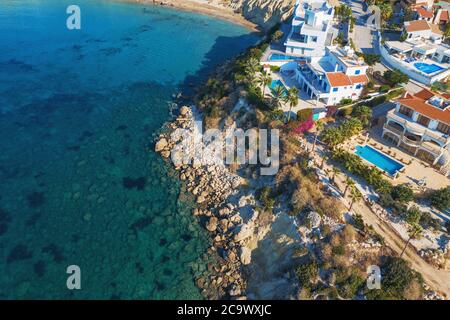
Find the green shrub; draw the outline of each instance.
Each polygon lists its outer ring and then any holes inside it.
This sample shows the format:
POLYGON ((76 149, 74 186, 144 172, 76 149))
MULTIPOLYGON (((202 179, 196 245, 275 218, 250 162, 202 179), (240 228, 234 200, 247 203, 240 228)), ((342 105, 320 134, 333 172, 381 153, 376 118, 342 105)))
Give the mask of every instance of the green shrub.
POLYGON ((315 281, 318 276, 318 266, 316 262, 312 262, 300 265, 296 268, 295 272, 300 283, 302 287, 309 288, 311 287, 311 282, 315 282, 315 281))
POLYGON ((394 200, 402 202, 408 202, 413 200, 414 199, 414 195, 413 191, 409 186, 402 184, 403 185, 398 185, 393 187, 391 191, 391 195, 394 200))
POLYGON ((410 268, 406 261, 398 257, 388 257, 381 267, 382 274, 381 281, 381 290, 366 290, 366 297, 369 299, 387 299, 391 300, 398 299, 405 299, 406 296, 413 299, 419 299, 422 295, 422 288, 423 280, 420 274, 410 268), (410 292, 411 290, 413 282, 418 282, 414 289, 418 292, 410 292))
POLYGON ((311 109, 302 109, 297 112, 297 121, 302 122, 304 122, 312 118, 313 110, 311 109))
POLYGON ((345 253, 345 247, 342 245, 337 245, 332 248, 332 253, 336 255, 344 255, 345 253))
POLYGON ((358 229, 362 231, 365 231, 365 224, 361 215, 359 214, 355 214, 353 217, 353 226, 358 229))
POLYGON ((432 206, 440 210, 445 210, 450 207, 450 189, 448 188, 443 188, 438 190, 434 191, 430 194, 429 199, 431 202, 432 206))
POLYGON ((277 42, 283 38, 284 34, 281 30, 278 30, 276 31, 272 34, 271 39, 272 41, 277 42))
POLYGON ((272 211, 275 203, 275 200, 272 195, 272 189, 269 187, 267 186, 263 188, 260 191, 258 199, 260 200, 263 205, 264 209, 267 211, 272 211))
POLYGON ((409 77, 400 71, 396 69, 392 70, 388 70, 384 72, 383 76, 386 82, 391 85, 394 86, 395 86, 402 83, 406 83, 409 81, 409 77))
POLYGON ((271 71, 275 73, 280 71, 281 68, 279 66, 271 65, 270 68, 271 71))
POLYGON ((429 212, 422 212, 422 214, 420 218, 419 223, 424 229, 430 228, 430 227, 438 231, 441 229, 441 223, 439 219, 437 219, 433 218, 429 212))
POLYGON ((379 88, 379 92, 381 93, 385 93, 389 91, 391 87, 388 85, 381 85, 379 88))
POLYGON ((351 103, 354 101, 350 98, 346 98, 342 99, 339 103, 341 106, 343 106, 351 103))
POLYGON ((342 297, 349 299, 351 299, 355 297, 360 289, 362 288, 365 283, 365 280, 359 276, 354 271, 350 271, 350 274, 346 277, 337 281, 336 282, 336 286, 339 293, 342 297))

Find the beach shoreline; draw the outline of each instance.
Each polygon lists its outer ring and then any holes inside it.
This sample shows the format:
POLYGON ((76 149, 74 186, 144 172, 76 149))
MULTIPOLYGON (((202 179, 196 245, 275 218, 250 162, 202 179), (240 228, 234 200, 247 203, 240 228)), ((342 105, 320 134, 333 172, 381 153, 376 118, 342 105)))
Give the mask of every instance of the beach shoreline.
POLYGON ((181 1, 177 0, 164 0, 160 1, 152 0, 119 0, 119 1, 132 3, 146 5, 153 5, 155 6, 172 8, 184 11, 206 15, 240 25, 255 32, 261 32, 261 28, 241 15, 235 12, 230 8, 228 8, 219 4, 214 4, 210 1, 202 0, 185 0, 181 1))

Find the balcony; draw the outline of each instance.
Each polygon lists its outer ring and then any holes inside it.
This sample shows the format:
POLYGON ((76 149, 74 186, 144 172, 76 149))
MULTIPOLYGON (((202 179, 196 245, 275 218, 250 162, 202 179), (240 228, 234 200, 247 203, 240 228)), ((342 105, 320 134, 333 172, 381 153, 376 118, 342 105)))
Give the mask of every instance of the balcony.
POLYGON ((304 65, 298 65, 298 70, 303 79, 314 89, 314 93, 319 96, 322 95, 327 94, 322 87, 323 83, 324 82, 320 83, 319 80, 315 74, 308 66, 304 65))
POLYGON ((441 153, 442 148, 439 146, 433 143, 426 141, 425 141, 421 143, 420 148, 421 148, 435 155, 436 156, 440 155, 441 153))
POLYGON ((387 117, 389 119, 391 119, 405 127, 407 131, 418 136, 423 136, 425 135, 439 142, 444 144, 448 142, 448 137, 438 131, 429 129, 415 122, 410 118, 393 110, 388 112, 387 117))
POLYGON ((399 125, 397 126, 394 125, 390 123, 385 123, 383 127, 388 130, 397 135, 400 136, 403 134, 403 131, 399 125))

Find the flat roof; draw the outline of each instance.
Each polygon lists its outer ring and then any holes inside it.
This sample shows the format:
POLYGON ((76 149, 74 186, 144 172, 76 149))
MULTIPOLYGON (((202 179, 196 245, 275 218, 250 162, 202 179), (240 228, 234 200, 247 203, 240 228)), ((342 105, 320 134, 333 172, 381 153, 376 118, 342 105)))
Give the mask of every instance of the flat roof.
POLYGON ((390 47, 395 49, 401 52, 406 52, 412 50, 413 46, 405 42, 395 41, 386 41, 385 43, 390 47))

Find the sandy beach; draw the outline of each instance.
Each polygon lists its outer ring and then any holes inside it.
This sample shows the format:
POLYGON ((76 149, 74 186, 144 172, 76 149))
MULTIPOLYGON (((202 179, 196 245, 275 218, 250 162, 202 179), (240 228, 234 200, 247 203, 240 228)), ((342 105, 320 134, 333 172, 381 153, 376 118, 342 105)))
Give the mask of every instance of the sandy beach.
POLYGON ((121 0, 124 1, 145 4, 162 6, 173 7, 182 10, 203 14, 211 16, 228 21, 233 23, 238 24, 255 31, 260 31, 257 25, 249 21, 239 14, 234 12, 231 8, 221 5, 218 0, 156 0, 121 0))

